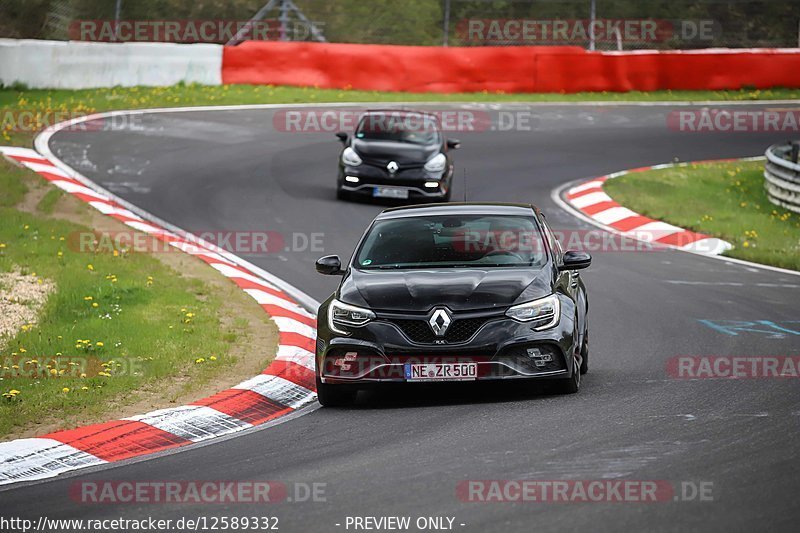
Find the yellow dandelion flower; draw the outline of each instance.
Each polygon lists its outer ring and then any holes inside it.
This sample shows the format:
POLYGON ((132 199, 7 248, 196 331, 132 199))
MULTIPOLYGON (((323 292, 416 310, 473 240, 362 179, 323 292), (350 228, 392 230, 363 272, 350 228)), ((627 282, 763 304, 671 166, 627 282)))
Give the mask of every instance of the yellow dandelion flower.
POLYGON ((61 389, 63 393, 68 393, 70 392, 70 388, 66 387, 65 387, 61 389))
POLYGON ((87 267, 88 270, 93 271, 94 271, 94 268, 92 264, 88 264, 87 267))

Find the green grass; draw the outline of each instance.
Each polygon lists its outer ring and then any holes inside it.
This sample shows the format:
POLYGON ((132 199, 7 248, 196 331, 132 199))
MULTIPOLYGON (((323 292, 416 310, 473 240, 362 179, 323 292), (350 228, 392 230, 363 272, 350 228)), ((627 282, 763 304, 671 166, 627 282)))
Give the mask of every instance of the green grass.
POLYGON ((59 189, 55 188, 51 188, 40 200, 37 205, 37 210, 45 214, 51 214, 53 211, 58 200, 62 197, 64 193, 59 189))
POLYGON ((181 276, 151 255, 140 253, 94 253, 76 250, 75 232, 89 230, 85 227, 40 215, 35 216, 10 207, 12 195, 19 202, 25 187, 18 169, 0 161, 0 184, 4 206, 0 208, 0 273, 17 269, 55 283, 56 287, 40 313, 38 324, 31 328, 25 327, 0 352, 0 394, 15 390, 20 391, 14 398, 0 397, 0 438, 46 417, 56 416, 68 420, 71 416, 103 418, 114 417, 114 405, 128 400, 131 392, 183 377, 190 388, 234 363, 229 353, 230 334, 221 330, 219 316, 224 302, 200 280, 181 276), (83 379, 65 363, 76 356, 98 360, 83 379), (63 375, 50 377, 47 363, 67 368, 63 375), (15 363, 23 372, 36 368, 48 376, 32 379, 30 373, 19 375, 15 363), (110 363, 106 369, 110 376, 98 375, 101 362, 110 363))
POLYGON ((731 257, 800 271, 800 215, 771 204, 764 189, 763 162, 721 162, 683 166, 624 175, 607 182, 604 189, 617 202, 646 216, 721 238, 733 244, 735 248, 725 254, 731 257))
MULTIPOLYGON (((800 90, 789 89, 714 91, 668 91, 613 93, 605 92, 562 94, 555 93, 511 94, 492 92, 440 94, 434 93, 407 93, 349 90, 329 90, 310 87, 294 87, 259 85, 237 85, 207 86, 179 84, 167 87, 142 87, 77 90, 24 90, 8 88, 0 89, 0 111, 22 110, 41 115, 43 123, 54 123, 53 113, 71 116, 115 109, 135 109, 161 107, 280 103, 375 102, 417 102, 421 101, 444 102, 560 102, 605 101, 620 102, 663 101, 749 100, 800 99, 800 90)), ((0 133, 6 142, 29 144, 30 132, 17 132, 12 128, 13 120, 3 121, 0 133)))

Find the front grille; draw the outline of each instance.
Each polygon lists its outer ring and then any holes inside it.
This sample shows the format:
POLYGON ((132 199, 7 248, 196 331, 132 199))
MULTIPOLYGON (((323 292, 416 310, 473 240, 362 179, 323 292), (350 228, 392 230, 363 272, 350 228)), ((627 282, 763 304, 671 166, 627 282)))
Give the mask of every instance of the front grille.
POLYGON ((437 337, 433 332, 427 320, 413 319, 394 319, 390 321, 394 324, 412 341, 418 343, 432 343, 437 340, 443 340, 449 343, 455 343, 464 342, 470 339, 478 330, 482 325, 486 323, 489 319, 485 317, 478 318, 454 319, 443 337, 437 337))

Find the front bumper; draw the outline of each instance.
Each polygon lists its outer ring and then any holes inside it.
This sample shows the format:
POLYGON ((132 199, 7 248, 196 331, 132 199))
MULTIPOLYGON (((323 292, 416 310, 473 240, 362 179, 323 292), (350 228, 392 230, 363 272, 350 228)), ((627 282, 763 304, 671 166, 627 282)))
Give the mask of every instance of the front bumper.
POLYGON ((389 187, 408 190, 409 198, 441 198, 446 196, 450 187, 452 167, 447 172, 431 173, 421 168, 402 169, 393 175, 380 168, 368 165, 362 165, 358 167, 340 167, 338 179, 338 187, 343 191, 354 194, 372 196, 376 187, 389 187), (425 182, 438 182, 437 187, 426 187, 425 182))
POLYGON ((353 328, 350 336, 343 336, 331 331, 327 326, 327 304, 320 307, 316 358, 317 372, 323 383, 366 385, 385 382, 408 382, 405 365, 423 363, 475 363, 477 367, 477 381, 515 379, 560 379, 572 377, 574 366, 568 358, 576 353, 573 322, 571 314, 565 313, 562 304, 562 316, 557 326, 545 331, 534 331, 529 324, 521 323, 508 318, 501 313, 479 313, 455 315, 452 327, 455 334, 450 340, 436 339, 432 342, 421 329, 417 330, 407 326, 407 321, 422 320, 421 314, 412 319, 394 314, 378 314, 377 319, 360 328, 353 328), (480 322, 470 326, 473 330, 465 331, 466 326, 457 329, 458 320, 480 322))

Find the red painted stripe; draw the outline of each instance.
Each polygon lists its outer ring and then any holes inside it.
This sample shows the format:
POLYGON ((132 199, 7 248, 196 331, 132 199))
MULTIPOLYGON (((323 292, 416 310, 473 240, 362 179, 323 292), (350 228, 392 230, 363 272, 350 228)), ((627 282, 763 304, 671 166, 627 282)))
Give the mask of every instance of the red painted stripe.
POLYGON ((580 191, 576 193, 570 194, 567 195, 568 199, 572 200, 592 193, 601 192, 603 188, 603 184, 601 183, 591 188, 580 191))
POLYGON ((317 325, 316 317, 310 317, 288 310, 276 305, 270 304, 261 304, 261 306, 271 317, 284 317, 293 319, 316 329, 317 325))
POLYGON ((207 406, 235 418, 254 425, 261 424, 269 420, 288 414, 293 409, 250 390, 236 389, 227 389, 210 397, 197 401, 193 405, 207 406))
POLYGON ((42 437, 53 439, 110 462, 117 461, 184 445, 192 442, 139 421, 117 420, 49 434, 42 437))
POLYGON ((314 371, 302 365, 290 361, 276 359, 270 365, 262 374, 277 376, 297 384, 310 390, 316 390, 315 374, 314 371))
POLYGON ((114 207, 123 207, 118 204, 106 198, 101 196, 98 192, 97 196, 89 195, 84 193, 76 192, 72 195, 87 203, 92 202, 101 202, 105 203, 114 207))
POLYGON ((647 166, 643 167, 639 167, 631 169, 626 170, 625 173, 637 173, 646 171, 650 170, 654 167, 652 166, 647 166))
POLYGON ((585 214, 592 215, 606 210, 615 207, 620 207, 620 204, 612 200, 613 201, 605 201, 601 202, 581 208, 580 208, 585 214))
POLYGON ((117 213, 108 213, 107 216, 111 217, 124 223, 127 222, 143 222, 141 219, 135 218, 121 214, 117 213))
POLYGON ((254 289, 263 291, 291 303, 296 303, 292 298, 282 291, 254 281, 253 280, 237 277, 230 278, 242 289, 254 289))
POLYGON ((52 165, 49 160, 45 159, 41 157, 32 157, 13 155, 7 155, 7 157, 19 162, 25 162, 41 164, 48 165, 52 165))
POLYGON ((280 332, 279 337, 279 341, 280 345, 292 346, 302 348, 314 354, 316 350, 315 341, 316 340, 294 332, 280 332))
POLYGON ((672 246, 684 246, 708 237, 709 236, 686 230, 665 236, 655 240, 659 243, 672 246))
POLYGON ((639 215, 635 215, 620 220, 609 225, 612 227, 620 231, 626 232, 634 229, 643 225, 655 221, 647 217, 639 215))
POLYGON ((86 185, 72 178, 65 177, 61 175, 55 174, 48 172, 36 172, 41 176, 50 181, 61 181, 68 182, 75 185, 79 186, 86 187, 86 185))

